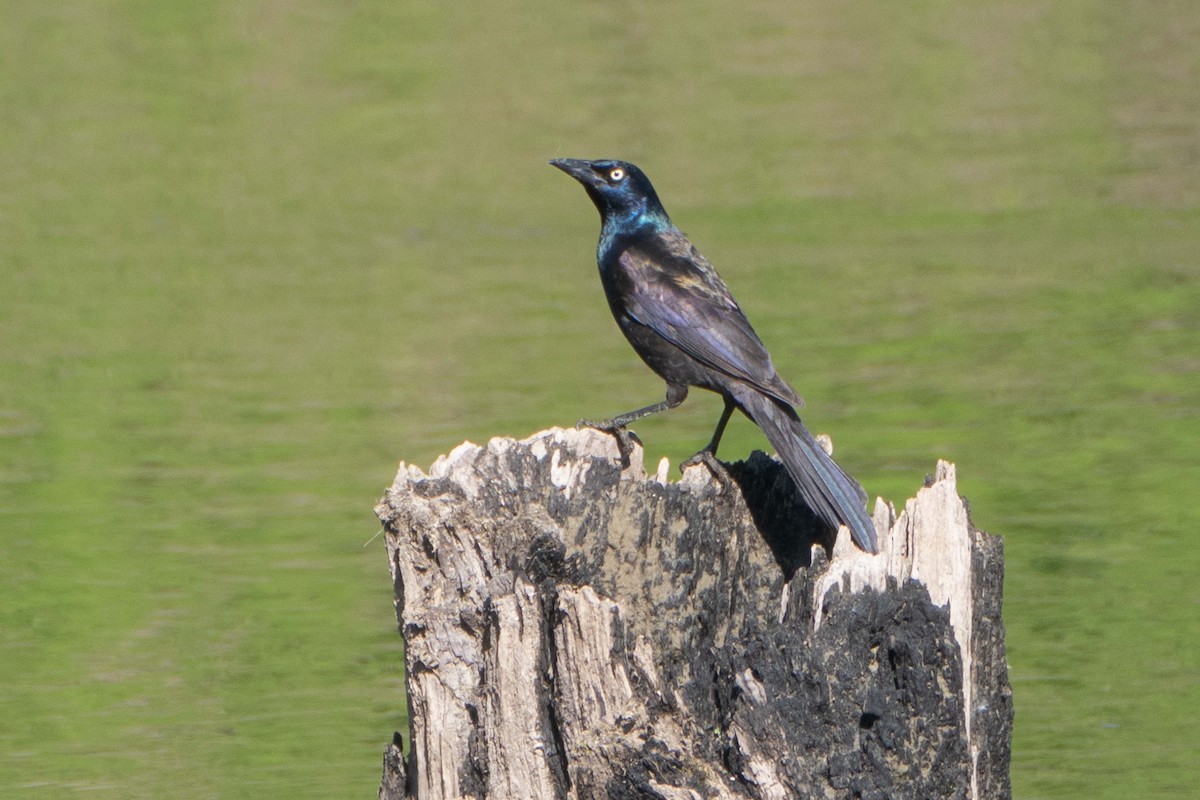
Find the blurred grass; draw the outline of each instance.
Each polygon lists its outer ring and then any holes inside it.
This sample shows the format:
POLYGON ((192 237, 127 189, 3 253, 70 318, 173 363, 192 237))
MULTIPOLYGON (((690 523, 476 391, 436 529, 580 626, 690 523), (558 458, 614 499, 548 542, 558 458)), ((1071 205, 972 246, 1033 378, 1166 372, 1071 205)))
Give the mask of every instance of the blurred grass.
MULTIPOLYGON (((840 459, 872 492, 902 502, 941 456, 956 461, 978 525, 1007 538, 1006 620, 1017 711, 1013 773, 1017 797, 1190 797, 1200 776, 1190 715, 1200 702, 1195 488, 1200 478, 1200 12, 1190 2, 814 3, 740 4, 489 4, 487 8, 382 4, 115 2, 92 4, 0 3, 0 546, 0 792, 6 797, 372 797, 383 743, 402 726, 400 659, 385 565, 369 509, 401 458, 423 465, 461 440, 520 434, 656 400, 662 389, 615 332, 594 274, 595 215, 581 191, 543 163, 552 156, 621 156, 642 164, 675 218, 725 275, 785 374, 808 400, 807 421, 834 436, 840 459)), ((638 427, 653 456, 685 457, 707 438, 720 401, 696 393, 685 407, 638 427)), ((733 423, 722 454, 730 458, 765 443, 746 421, 733 423)))

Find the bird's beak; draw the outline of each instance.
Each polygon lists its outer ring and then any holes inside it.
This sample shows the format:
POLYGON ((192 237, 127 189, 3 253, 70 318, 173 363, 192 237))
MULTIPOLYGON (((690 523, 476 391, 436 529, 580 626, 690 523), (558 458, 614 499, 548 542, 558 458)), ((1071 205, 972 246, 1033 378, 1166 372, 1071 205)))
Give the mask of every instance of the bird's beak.
POLYGON ((555 159, 548 162, 553 166, 563 171, 581 183, 586 187, 591 186, 598 186, 604 182, 603 178, 593 169, 591 162, 581 159, 555 159))

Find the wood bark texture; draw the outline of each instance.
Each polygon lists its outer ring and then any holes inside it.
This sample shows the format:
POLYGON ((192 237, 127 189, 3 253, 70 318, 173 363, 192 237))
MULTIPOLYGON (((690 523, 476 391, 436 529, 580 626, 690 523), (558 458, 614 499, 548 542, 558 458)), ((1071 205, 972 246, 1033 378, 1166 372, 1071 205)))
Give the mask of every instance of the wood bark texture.
POLYGON ((958 798, 982 800, 1011 797, 1008 775, 1012 714, 1001 618, 1002 542, 972 527, 966 504, 956 491, 954 467, 944 462, 898 516, 890 505, 877 500, 874 515, 883 553, 868 556, 815 521, 777 461, 758 452, 717 478, 704 465, 688 468, 679 482, 668 482, 666 461, 647 476, 637 447, 623 469, 613 437, 595 431, 550 429, 525 440, 495 439, 483 447, 465 443, 424 472, 405 464, 376 510, 384 525, 405 654, 410 725, 407 754, 395 742, 387 749, 381 798, 660 798, 958 798))

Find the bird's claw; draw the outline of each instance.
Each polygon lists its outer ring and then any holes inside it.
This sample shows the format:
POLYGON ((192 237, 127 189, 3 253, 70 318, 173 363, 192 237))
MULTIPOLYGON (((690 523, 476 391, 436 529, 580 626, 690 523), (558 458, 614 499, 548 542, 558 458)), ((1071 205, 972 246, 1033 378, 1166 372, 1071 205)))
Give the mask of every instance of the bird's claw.
POLYGON ((718 460, 714 454, 708 449, 703 449, 681 463, 680 468, 681 473, 690 467, 702 464, 707 467, 712 475, 723 488, 727 487, 730 481, 730 475, 724 464, 718 460))
POLYGON ((576 423, 576 429, 590 428, 610 434, 615 438, 618 448, 622 470, 630 466, 630 456, 635 444, 642 444, 636 435, 624 426, 611 420, 601 420, 597 421, 582 419, 576 423))

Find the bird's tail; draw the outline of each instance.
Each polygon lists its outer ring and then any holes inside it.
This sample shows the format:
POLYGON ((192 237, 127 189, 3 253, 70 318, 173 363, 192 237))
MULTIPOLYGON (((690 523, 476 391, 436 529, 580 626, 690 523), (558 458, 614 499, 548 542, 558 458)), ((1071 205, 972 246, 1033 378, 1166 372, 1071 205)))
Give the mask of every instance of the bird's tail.
POLYGON ((841 525, 847 526, 855 543, 869 553, 879 553, 873 521, 866 511, 867 496, 862 487, 833 461, 791 409, 745 385, 734 390, 734 397, 773 445, 808 506, 821 518, 836 528, 841 525))

